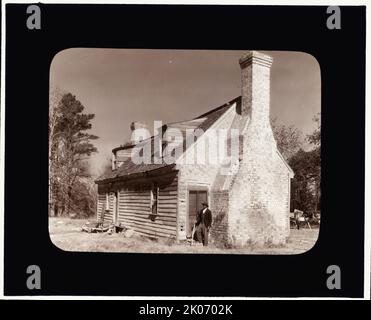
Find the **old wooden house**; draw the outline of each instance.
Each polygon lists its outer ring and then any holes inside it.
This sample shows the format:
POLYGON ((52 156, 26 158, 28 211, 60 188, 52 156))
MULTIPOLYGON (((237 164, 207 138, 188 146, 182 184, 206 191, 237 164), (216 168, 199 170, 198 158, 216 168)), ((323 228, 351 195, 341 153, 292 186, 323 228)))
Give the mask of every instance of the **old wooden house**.
MULTIPOLYGON (((190 236, 197 212, 200 208, 203 201, 208 201, 213 217, 211 236, 212 241, 238 246, 254 243, 269 243, 280 244, 285 243, 289 233, 290 180, 293 176, 293 172, 278 151, 269 121, 270 95, 270 69, 272 62, 272 57, 253 51, 240 59, 242 92, 241 96, 193 119, 164 125, 159 129, 157 134, 144 140, 128 143, 112 150, 112 171, 97 179, 98 193, 97 215, 100 220, 130 227, 140 234, 152 237, 160 237, 173 238, 180 241, 190 236), (144 163, 133 162, 133 154, 143 154, 145 147, 149 147, 151 161, 144 163), (211 142, 216 137, 223 140, 226 146, 223 152, 211 142), (169 148, 175 140, 192 142, 180 144, 173 148, 169 148), (207 161, 194 161, 203 154, 207 156, 207 161), (166 156, 172 156, 173 162, 163 161, 166 156), (231 155, 237 144, 237 157, 231 155), (191 134, 193 139, 186 140, 191 134)), ((132 130, 136 130, 140 124, 133 123, 132 130)))

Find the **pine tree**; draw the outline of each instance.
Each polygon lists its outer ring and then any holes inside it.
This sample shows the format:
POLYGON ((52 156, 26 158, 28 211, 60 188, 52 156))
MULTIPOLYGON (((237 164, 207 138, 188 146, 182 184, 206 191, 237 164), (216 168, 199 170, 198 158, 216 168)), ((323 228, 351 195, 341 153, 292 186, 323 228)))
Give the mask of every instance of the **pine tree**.
POLYGON ((53 129, 49 134, 50 154, 50 164, 51 188, 52 200, 54 204, 54 214, 70 214, 73 203, 73 198, 79 198, 73 195, 75 185, 78 186, 81 191, 81 182, 90 176, 87 163, 89 156, 97 151, 96 147, 90 142, 98 137, 87 132, 92 128, 91 122, 95 115, 83 113, 84 107, 76 97, 70 93, 64 93, 58 103, 54 112, 56 114, 53 129))

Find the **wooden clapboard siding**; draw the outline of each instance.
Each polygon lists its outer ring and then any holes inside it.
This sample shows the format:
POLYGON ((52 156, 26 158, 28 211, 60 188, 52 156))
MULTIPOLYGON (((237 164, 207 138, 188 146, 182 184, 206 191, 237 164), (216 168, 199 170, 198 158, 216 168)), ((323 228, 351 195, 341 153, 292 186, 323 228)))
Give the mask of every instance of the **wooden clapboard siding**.
POLYGON ((159 195, 164 197, 166 196, 170 196, 177 195, 177 190, 172 191, 162 190, 161 195, 159 195))
POLYGON ((176 176, 169 185, 163 186, 159 188, 158 201, 157 213, 156 220, 163 225, 170 226, 171 228, 171 234, 176 238, 177 222, 177 212, 178 194, 177 189, 178 191, 178 180, 176 176))
POLYGON ((177 186, 178 184, 177 177, 171 179, 168 184, 160 184, 158 192, 157 216, 151 216, 151 193, 149 185, 141 189, 130 186, 122 187, 119 193, 118 208, 118 219, 122 224, 132 228, 137 232, 145 236, 158 237, 176 237, 177 223, 177 186))
POLYGON ((106 194, 104 193, 101 193, 99 194, 98 195, 97 215, 97 219, 99 220, 103 218, 104 210, 105 210, 106 200, 106 194))
POLYGON ((146 228, 150 230, 159 230, 165 232, 173 233, 175 231, 173 227, 173 224, 158 224, 160 223, 152 224, 148 223, 148 219, 145 218, 131 217, 130 220, 128 219, 126 224, 128 225, 132 224, 135 227, 141 227, 146 228))
MULTIPOLYGON (((137 221, 148 222, 149 218, 148 214, 128 213, 123 213, 122 212, 121 217, 128 220, 137 221)), ((175 217, 167 216, 163 216, 157 215, 154 224, 151 220, 151 225, 155 224, 172 226, 176 223, 176 219, 175 217)))
POLYGON ((150 191, 149 187, 145 188, 143 186, 142 190, 135 190, 127 188, 120 189, 120 194, 118 206, 118 218, 121 223, 127 226, 132 228, 136 231, 138 231, 137 221, 138 217, 148 217, 150 210, 150 191))

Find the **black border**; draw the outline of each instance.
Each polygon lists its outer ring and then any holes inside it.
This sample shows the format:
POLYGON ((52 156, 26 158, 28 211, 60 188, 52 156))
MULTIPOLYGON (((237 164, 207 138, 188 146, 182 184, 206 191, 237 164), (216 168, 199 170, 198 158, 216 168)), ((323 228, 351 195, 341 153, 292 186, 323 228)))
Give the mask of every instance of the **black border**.
POLYGON ((364 213, 365 53, 365 7, 341 7, 341 30, 329 30, 326 26, 327 15, 325 6, 216 6, 132 5, 65 5, 39 4, 42 12, 42 30, 27 30, 26 25, 26 4, 6 4, 6 97, 5 188, 5 244, 4 287, 5 295, 136 295, 295 297, 363 297, 364 213), (54 55, 64 49, 72 47, 141 48, 198 49, 275 50, 303 51, 313 55, 321 66, 322 92, 322 223, 318 244, 306 254, 288 256, 209 255, 82 253, 64 252, 54 246, 49 240, 47 207, 48 199, 48 145, 47 141, 49 68, 54 55), (29 291, 26 286, 26 267, 31 264, 40 265, 42 272, 42 289, 29 291), (328 290, 326 286, 326 267, 333 264, 340 265, 342 272, 342 290, 328 290), (207 276, 200 278, 196 268, 208 268, 207 276))

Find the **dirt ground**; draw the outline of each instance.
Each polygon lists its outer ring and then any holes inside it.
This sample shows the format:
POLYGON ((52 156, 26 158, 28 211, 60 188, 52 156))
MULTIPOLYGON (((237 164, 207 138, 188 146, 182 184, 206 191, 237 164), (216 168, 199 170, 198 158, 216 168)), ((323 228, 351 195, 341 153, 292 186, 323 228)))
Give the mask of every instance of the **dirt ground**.
POLYGON ((291 229, 291 233, 286 246, 280 247, 275 247, 234 249, 223 249, 211 244, 207 247, 200 245, 191 246, 184 243, 181 244, 169 239, 153 240, 140 236, 136 236, 129 238, 125 238, 123 234, 119 233, 110 234, 106 233, 90 233, 82 232, 81 227, 88 221, 86 220, 63 218, 49 218, 49 231, 51 240, 55 246, 65 251, 86 252, 122 252, 157 253, 204 253, 227 254, 299 254, 305 252, 313 247, 318 237, 319 229, 291 229))

